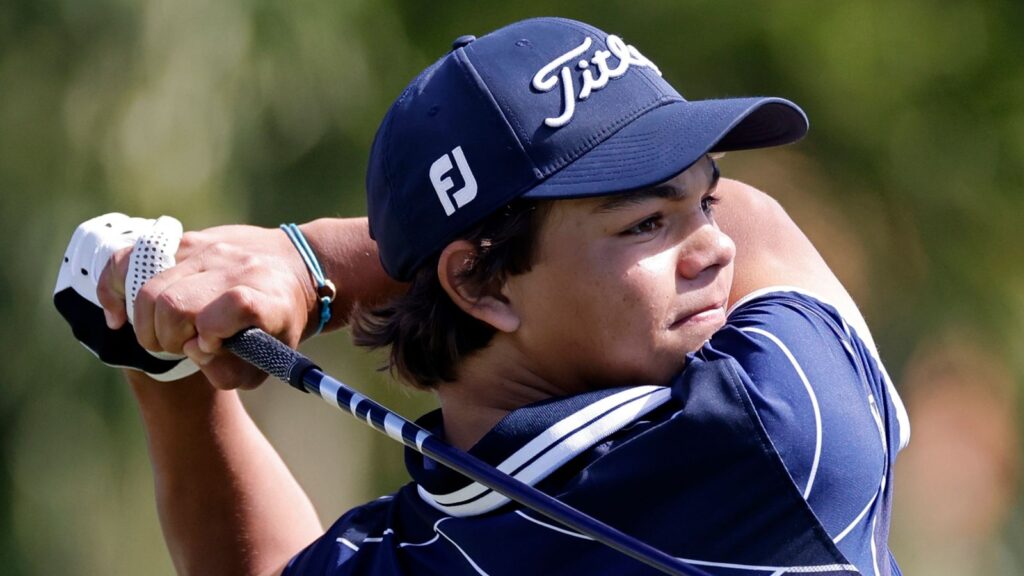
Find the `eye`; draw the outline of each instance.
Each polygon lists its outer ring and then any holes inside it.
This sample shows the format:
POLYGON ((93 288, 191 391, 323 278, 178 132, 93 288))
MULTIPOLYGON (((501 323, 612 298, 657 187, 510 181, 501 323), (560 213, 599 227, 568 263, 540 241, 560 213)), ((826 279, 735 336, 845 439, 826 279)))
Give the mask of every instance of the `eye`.
POLYGON ((643 220, 631 227, 623 231, 620 235, 627 236, 640 236, 653 233, 663 226, 663 216, 660 214, 655 214, 643 220))
POLYGON ((701 208, 704 213, 710 215, 714 212, 713 207, 720 202, 720 197, 710 194, 701 199, 701 208))

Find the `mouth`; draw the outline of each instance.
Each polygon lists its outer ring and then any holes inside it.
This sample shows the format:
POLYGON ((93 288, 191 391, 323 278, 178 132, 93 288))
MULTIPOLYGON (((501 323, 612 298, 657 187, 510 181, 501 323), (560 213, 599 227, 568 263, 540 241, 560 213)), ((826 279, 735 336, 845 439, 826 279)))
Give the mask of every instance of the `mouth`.
POLYGON ((718 301, 697 310, 681 316, 675 319, 669 327, 669 329, 677 329, 686 326, 704 326, 715 325, 719 326, 724 325, 726 316, 725 312, 726 302, 722 301, 718 301))

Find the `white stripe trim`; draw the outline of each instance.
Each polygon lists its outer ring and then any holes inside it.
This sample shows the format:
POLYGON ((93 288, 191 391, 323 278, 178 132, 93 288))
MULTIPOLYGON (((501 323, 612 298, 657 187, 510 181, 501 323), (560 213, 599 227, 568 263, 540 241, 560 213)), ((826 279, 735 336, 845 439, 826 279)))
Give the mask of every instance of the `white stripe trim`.
POLYGON ((381 536, 377 537, 369 537, 365 538, 362 542, 363 544, 368 543, 377 543, 382 542, 385 536, 394 534, 392 529, 388 528, 381 533, 381 536))
POLYGON ((785 566, 751 565, 705 561, 700 560, 677 557, 677 559, 690 564, 701 566, 709 566, 741 570, 762 571, 774 571, 773 576, 789 572, 798 573, 816 573, 834 571, 838 571, 857 572, 857 568, 851 564, 810 565, 802 566, 785 566))
POLYGON ((820 460, 822 445, 822 419, 820 409, 816 395, 800 365, 785 344, 774 335, 761 329, 751 327, 741 329, 741 331, 758 334, 767 338, 777 345, 788 359, 796 371, 811 400, 815 421, 816 440, 814 457, 806 485, 803 494, 804 500, 808 499, 813 486, 820 460))
POLYGON ((437 541, 440 537, 438 527, 443 521, 450 519, 449 517, 439 519, 435 522, 432 528, 435 533, 434 537, 424 542, 418 543, 412 543, 406 542, 397 544, 400 548, 409 547, 418 547, 430 545, 437 541))
POLYGON ((869 408, 872 418, 876 425, 883 451, 883 469, 887 470, 888 466, 888 457, 889 455, 887 439, 884 430, 884 425, 881 418, 874 395, 869 392, 868 397, 869 408))
POLYGON ((879 572, 876 542, 875 542, 877 523, 877 515, 872 520, 871 535, 870 539, 874 576, 879 576, 879 572))
POLYGON ((554 531, 573 537, 590 541, 593 541, 594 539, 586 535, 547 523, 531 517, 523 512, 522 510, 516 510, 516 514, 533 523, 554 531))
POLYGON ((450 537, 435 527, 438 533, 451 543, 462 555, 480 576, 488 576, 488 574, 450 537))
MULTIPOLYGON (((639 387, 646 396, 626 393, 636 389, 627 390, 609 397, 626 400, 586 426, 559 439, 546 453, 514 475, 516 479, 532 486, 547 476, 563 464, 609 435, 668 401, 671 395, 670 389, 656 386, 639 387)), ((418 484, 417 491, 424 500, 433 507, 449 515, 460 517, 482 514, 495 509, 509 502, 507 497, 474 482, 469 486, 444 497, 444 501, 457 502, 452 495, 459 494, 476 495, 474 500, 462 504, 446 505, 418 484)), ((588 410, 602 400, 564 419, 549 430, 567 422, 576 428, 602 412, 588 410)), ((557 429, 566 433, 574 429, 565 424, 557 429)), ((513 455, 507 461, 521 461, 513 455)), ((474 497, 466 495, 466 500, 474 497)))
MULTIPOLYGON (((661 387, 653 386, 637 386, 609 396, 591 404, 554 424, 539 434, 498 465, 497 469, 509 475, 541 452, 553 445, 563 441, 564 436, 588 421, 620 404, 628 402, 661 387)), ((437 503, 442 505, 467 500, 478 496, 488 490, 484 486, 474 482, 452 493, 432 496, 437 503)))
POLYGON ((837 544, 845 538, 852 530, 857 525, 858 525, 868 512, 873 506, 881 489, 881 488, 874 493, 864 508, 850 524, 832 540, 837 544))
MULTIPOLYGON (((690 564, 744 570, 776 571, 773 576, 781 575, 787 572, 798 573, 816 573, 832 571, 838 571, 857 572, 856 566, 849 564, 813 565, 795 566, 771 566, 716 562, 677 557, 677 559, 690 564)), ((438 541, 441 536, 449 541, 460 552, 480 575, 487 575, 458 544, 449 536, 439 529, 440 524, 452 517, 446 517, 438 520, 433 527, 435 533, 434 537, 424 542, 416 543, 403 542, 398 544, 399 548, 410 547, 420 547, 430 545, 438 541)), ((591 537, 544 522, 530 516, 520 510, 516 510, 516 514, 528 521, 539 526, 573 537, 591 541, 595 541, 591 537)), ((381 542, 384 535, 394 534, 393 530, 389 528, 382 532, 382 537, 366 538, 362 542, 381 542)), ((336 540, 357 551, 358 547, 342 537, 336 540)))
POLYGON ((423 448, 423 444, 429 435, 425 431, 421 430, 416 433, 415 443, 420 452, 423 448))
POLYGON ((337 537, 336 542, 340 543, 353 550, 353 551, 359 552, 359 547, 354 544, 350 541, 342 537, 337 537))
POLYGON ((891 400, 895 409, 899 427, 900 451, 908 445, 911 434, 911 427, 908 414, 901 398, 880 358, 878 350, 867 324, 855 303, 851 301, 852 307, 842 307, 807 290, 795 286, 780 285, 763 288, 752 292, 737 300, 726 312, 730 315, 741 306, 749 302, 772 293, 781 292, 792 292, 813 298, 836 309, 844 323, 852 324, 858 336, 865 344, 877 367, 882 374, 891 400))
POLYGON ((434 543, 440 538, 439 534, 435 533, 434 537, 424 542, 418 543, 399 543, 399 548, 410 547, 417 547, 426 546, 434 543))

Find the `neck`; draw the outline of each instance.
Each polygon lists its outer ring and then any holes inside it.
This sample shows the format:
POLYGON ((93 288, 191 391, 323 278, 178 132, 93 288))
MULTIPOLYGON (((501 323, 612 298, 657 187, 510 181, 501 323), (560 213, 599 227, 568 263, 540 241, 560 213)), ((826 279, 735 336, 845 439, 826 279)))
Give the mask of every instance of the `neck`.
POLYGON ((485 348, 475 352, 460 363, 457 381, 441 384, 437 392, 444 419, 446 441, 461 450, 468 450, 506 415, 517 408, 549 398, 566 395, 568 392, 549 382, 529 369, 525 358, 514 347, 503 341, 500 335, 485 348))

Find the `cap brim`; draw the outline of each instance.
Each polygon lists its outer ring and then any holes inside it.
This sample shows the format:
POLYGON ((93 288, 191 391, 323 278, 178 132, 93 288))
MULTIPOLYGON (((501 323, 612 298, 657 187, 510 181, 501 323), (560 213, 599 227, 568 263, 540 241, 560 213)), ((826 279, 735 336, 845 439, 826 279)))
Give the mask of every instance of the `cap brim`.
POLYGON ((782 98, 743 98, 670 103, 650 111, 627 125, 581 157, 560 170, 523 195, 530 198, 573 198, 608 194, 646 187, 665 181, 683 171, 707 153, 768 147, 790 143, 802 138, 808 130, 808 118, 798 106, 782 98))

